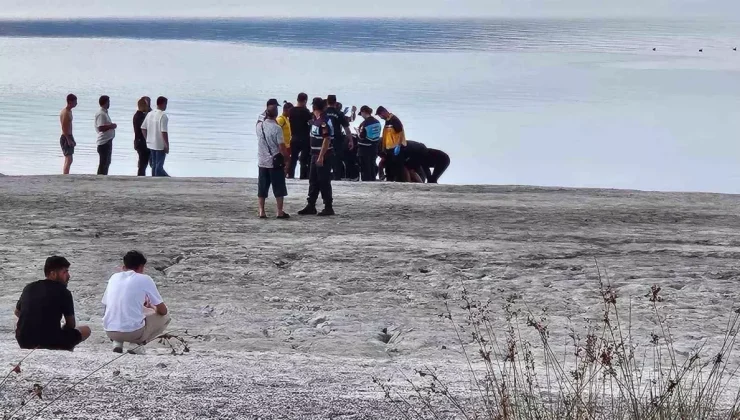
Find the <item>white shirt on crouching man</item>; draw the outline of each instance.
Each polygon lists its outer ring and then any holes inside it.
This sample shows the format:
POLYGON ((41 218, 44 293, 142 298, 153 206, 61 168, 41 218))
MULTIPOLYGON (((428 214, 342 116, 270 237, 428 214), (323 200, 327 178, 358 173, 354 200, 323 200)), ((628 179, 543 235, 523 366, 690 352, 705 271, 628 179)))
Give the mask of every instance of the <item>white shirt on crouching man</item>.
POLYGON ((132 348, 129 352, 142 353, 144 345, 160 336, 169 324, 171 320, 168 314, 168 310, 153 280, 150 276, 143 274, 146 259, 139 252, 133 251, 124 256, 124 264, 123 271, 112 276, 109 280, 102 301, 105 308, 103 323, 107 335, 114 343, 113 352, 122 353, 123 349, 123 343, 130 343, 132 348))

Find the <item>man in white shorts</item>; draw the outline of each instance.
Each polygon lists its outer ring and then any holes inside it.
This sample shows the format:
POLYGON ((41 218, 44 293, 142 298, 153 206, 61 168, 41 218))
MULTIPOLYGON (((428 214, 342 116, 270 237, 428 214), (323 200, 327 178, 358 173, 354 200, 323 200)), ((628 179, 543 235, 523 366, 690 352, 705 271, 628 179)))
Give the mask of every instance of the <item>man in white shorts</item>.
POLYGON ((162 334, 171 321, 167 307, 162 299, 152 278, 143 273, 147 261, 143 254, 137 251, 130 251, 125 255, 123 260, 124 264, 123 271, 112 276, 109 281, 102 300, 105 310, 103 322, 107 336, 114 342, 113 351, 122 354, 124 342, 132 345, 128 353, 143 354, 143 345, 155 339, 162 334))

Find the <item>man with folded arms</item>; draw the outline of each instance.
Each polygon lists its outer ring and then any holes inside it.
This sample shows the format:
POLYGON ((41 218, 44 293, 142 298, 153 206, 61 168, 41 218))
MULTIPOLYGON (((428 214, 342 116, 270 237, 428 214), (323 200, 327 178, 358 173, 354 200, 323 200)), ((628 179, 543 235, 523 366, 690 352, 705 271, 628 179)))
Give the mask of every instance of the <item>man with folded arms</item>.
POLYGON ((143 254, 137 251, 130 251, 125 255, 123 260, 124 264, 123 271, 112 276, 109 281, 102 300, 105 310, 103 322, 107 336, 114 342, 113 351, 117 353, 122 353, 124 343, 131 343, 129 353, 138 354, 144 354, 142 346, 155 339, 162 334, 171 321, 168 315, 168 310, 152 278, 147 275, 143 274, 147 261, 143 254))

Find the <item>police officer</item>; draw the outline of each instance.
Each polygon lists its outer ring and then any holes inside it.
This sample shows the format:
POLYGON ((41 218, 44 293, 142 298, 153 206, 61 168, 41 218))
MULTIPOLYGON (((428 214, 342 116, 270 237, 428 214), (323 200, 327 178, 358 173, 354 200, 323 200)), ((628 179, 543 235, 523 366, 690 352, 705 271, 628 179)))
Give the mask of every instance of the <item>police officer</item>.
POLYGON ((334 216, 331 182, 332 178, 332 165, 335 158, 332 142, 335 130, 331 121, 326 114, 326 102, 321 98, 314 98, 312 104, 314 118, 311 123, 310 139, 311 153, 311 159, 309 173, 309 189, 306 207, 298 212, 299 215, 317 215, 316 202, 320 193, 324 204, 324 209, 317 214, 321 216, 334 216))
POLYGON ((352 141, 349 120, 345 114, 341 110, 337 108, 337 100, 336 95, 327 95, 325 114, 327 118, 331 121, 333 129, 332 139, 334 151, 333 166, 334 176, 334 180, 341 180, 346 177, 346 173, 344 163, 344 156, 347 149, 352 150, 352 141), (342 129, 344 127, 344 135, 342 129))
POLYGON ((360 114, 363 120, 359 127, 358 152, 362 181, 376 181, 377 169, 376 161, 377 161, 382 131, 382 125, 372 114, 372 109, 368 106, 362 106, 360 109, 360 114))

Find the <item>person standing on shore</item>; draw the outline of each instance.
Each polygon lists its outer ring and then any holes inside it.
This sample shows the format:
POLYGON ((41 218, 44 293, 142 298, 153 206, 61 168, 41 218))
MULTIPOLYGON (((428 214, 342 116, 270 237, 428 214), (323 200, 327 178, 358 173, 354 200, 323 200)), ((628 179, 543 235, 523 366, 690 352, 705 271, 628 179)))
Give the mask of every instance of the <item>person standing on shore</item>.
POLYGON ((66 99, 67 104, 60 113, 60 120, 62 133, 60 139, 60 145, 64 156, 63 173, 66 175, 70 173, 70 169, 73 161, 74 150, 76 145, 73 135, 73 116, 72 109, 77 106, 77 97, 73 94, 69 94, 66 99))
POLYGON ((295 178, 296 169, 300 164, 299 174, 298 175, 300 179, 308 179, 311 156, 310 140, 311 122, 314 116, 307 107, 308 97, 306 93, 300 93, 297 98, 297 105, 291 109, 289 118, 291 129, 291 156, 288 174, 288 178, 295 178))
POLYGON ((284 165, 284 169, 286 177, 290 169, 290 160, 292 157, 292 134, 289 119, 291 109, 294 108, 293 104, 289 102, 284 102, 282 114, 277 117, 276 121, 278 125, 282 130, 283 136, 283 140, 285 144, 286 152, 285 156, 288 163, 284 165))
POLYGON ((325 113, 327 118, 331 121, 333 130, 332 138, 333 154, 333 176, 334 180, 341 180, 345 178, 346 174, 344 163, 344 156, 347 150, 352 150, 352 145, 351 132, 348 120, 346 116, 341 110, 337 109, 337 100, 336 95, 328 95, 326 102, 326 108, 325 113))
POLYGON ((318 215, 323 216, 334 216, 331 182, 332 178, 332 162, 335 157, 332 144, 335 129, 325 112, 326 108, 326 101, 318 97, 313 99, 312 105, 314 118, 312 122, 310 135, 311 147, 311 159, 309 179, 309 188, 307 202, 307 206, 299 212, 299 215, 317 215, 316 203, 320 193, 325 207, 318 215))
POLYGON ((141 97, 137 103, 137 110, 133 117, 134 143, 134 148, 138 155, 138 167, 137 176, 146 176, 146 171, 150 158, 150 152, 147 146, 146 136, 142 132, 142 125, 147 115, 151 110, 149 97, 141 97))
POLYGON ((372 116, 372 109, 368 106, 362 106, 360 109, 360 116, 364 119, 359 127, 358 153, 360 164, 362 181, 375 181, 377 176, 377 162, 379 146, 382 130, 381 124, 377 119, 372 116))
POLYGON ((165 159, 170 150, 170 145, 168 133, 168 117, 165 112, 168 104, 168 99, 160 95, 156 100, 157 110, 147 114, 141 127, 142 134, 146 139, 147 146, 150 151, 150 164, 152 168, 152 176, 159 177, 170 177, 164 168, 165 159))
POLYGON ((73 350, 76 346, 90 337, 91 331, 90 327, 76 325, 73 297, 67 286, 70 279, 69 270, 70 264, 66 258, 58 256, 47 257, 44 267, 45 279, 28 284, 24 289, 15 307, 15 314, 18 319, 16 330, 16 339, 19 345, 23 349, 73 350), (61 319, 64 319, 64 325, 60 326, 61 319))
POLYGON ((113 353, 123 353, 123 343, 130 343, 135 346, 127 352, 131 354, 143 354, 144 350, 142 346, 152 341, 162 334, 171 321, 167 308, 152 278, 144 273, 147 260, 139 251, 130 251, 123 257, 123 270, 110 278, 102 299, 105 310, 103 321, 104 330, 113 343, 113 353))
POLYGON ((265 118, 256 124, 256 133, 258 141, 258 190, 259 218, 266 218, 265 203, 271 187, 277 203, 277 219, 287 219, 291 216, 283 211, 284 197, 288 195, 285 179, 285 164, 287 152, 283 136, 283 130, 276 121, 278 115, 277 106, 268 106, 264 114, 265 118))
POLYGON ((115 136, 115 130, 118 126, 113 123, 109 116, 110 100, 109 96, 104 95, 99 98, 100 109, 95 116, 95 128, 97 135, 97 151, 99 155, 99 164, 97 172, 98 175, 108 175, 108 171, 112 160, 112 142, 115 136))
POLYGON ((405 159, 404 154, 404 150, 407 144, 404 128, 403 124, 398 117, 391 113, 384 106, 379 106, 375 114, 379 116, 385 121, 381 150, 385 152, 384 168, 387 180, 399 182, 408 181, 404 176, 404 165, 405 159))

